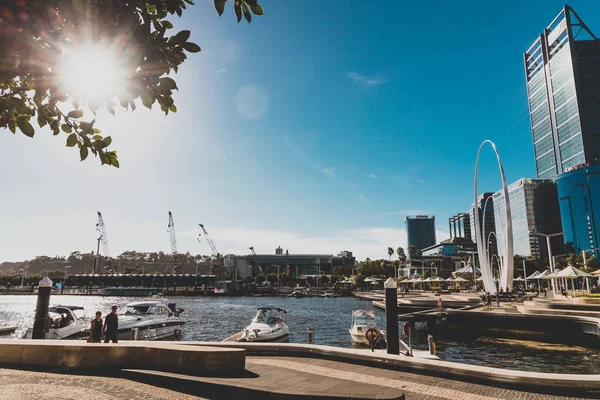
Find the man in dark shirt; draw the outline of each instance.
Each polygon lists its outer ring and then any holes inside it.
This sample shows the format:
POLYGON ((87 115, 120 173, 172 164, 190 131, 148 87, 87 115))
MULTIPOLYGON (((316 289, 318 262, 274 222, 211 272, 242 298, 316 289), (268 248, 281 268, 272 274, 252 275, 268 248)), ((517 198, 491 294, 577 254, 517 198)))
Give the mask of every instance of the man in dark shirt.
POLYGON ((111 313, 105 317, 105 323, 103 329, 103 333, 105 337, 104 343, 109 343, 110 339, 114 343, 118 343, 117 337, 118 333, 118 323, 117 306, 113 304, 111 313))

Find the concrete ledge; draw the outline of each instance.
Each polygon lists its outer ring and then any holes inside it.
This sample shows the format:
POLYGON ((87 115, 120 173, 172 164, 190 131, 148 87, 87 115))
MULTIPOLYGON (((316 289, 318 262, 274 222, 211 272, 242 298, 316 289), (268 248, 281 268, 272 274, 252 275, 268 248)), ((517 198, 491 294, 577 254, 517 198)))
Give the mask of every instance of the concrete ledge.
POLYGON ((82 341, 46 340, 0 340, 0 364, 11 366, 22 366, 77 368, 89 369, 106 367, 121 368, 139 368, 196 375, 207 375, 218 373, 240 372, 245 370, 245 361, 246 351, 241 348, 221 348, 214 346, 185 346, 177 343, 139 342, 127 342, 115 344, 93 344, 82 341))
POLYGON ((520 389, 525 387, 549 390, 586 391, 600 391, 600 375, 564 374, 543 373, 494 368, 439 360, 419 359, 410 357, 373 353, 368 351, 340 348, 328 346, 301 344, 270 343, 206 342, 177 342, 183 345, 200 346, 214 346, 245 349, 248 355, 267 356, 286 356, 320 358, 328 358, 338 361, 397 369, 415 373, 453 378, 469 381, 475 381, 491 385, 501 384, 505 386, 520 389))

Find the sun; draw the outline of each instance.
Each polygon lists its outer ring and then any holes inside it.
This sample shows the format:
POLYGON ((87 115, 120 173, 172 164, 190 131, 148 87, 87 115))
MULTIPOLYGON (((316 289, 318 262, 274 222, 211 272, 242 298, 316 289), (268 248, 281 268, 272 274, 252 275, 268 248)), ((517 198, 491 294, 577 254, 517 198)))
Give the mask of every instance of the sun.
POLYGON ((102 46, 87 46, 81 47, 67 48, 63 55, 59 76, 60 82, 70 96, 85 102, 102 102, 118 95, 124 81, 125 75, 117 53, 110 48, 102 46))

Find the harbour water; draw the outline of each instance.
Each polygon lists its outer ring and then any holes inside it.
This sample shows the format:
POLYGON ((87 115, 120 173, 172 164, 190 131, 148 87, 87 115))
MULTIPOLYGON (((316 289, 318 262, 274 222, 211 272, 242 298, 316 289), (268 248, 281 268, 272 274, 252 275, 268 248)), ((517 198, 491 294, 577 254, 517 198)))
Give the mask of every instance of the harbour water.
MULTIPOLYGON (((183 330, 182 341, 220 341, 240 331, 250 322, 258 306, 271 305, 283 307, 287 310, 286 321, 291 330, 290 342, 306 344, 306 330, 310 327, 315 330, 315 343, 341 347, 350 347, 349 330, 351 322, 351 311, 358 309, 373 309, 370 301, 363 301, 352 298, 298 298, 276 297, 205 297, 201 298, 168 298, 186 311, 183 315, 186 321, 183 330)), ((547 344, 538 342, 485 338, 462 340, 458 337, 447 340, 436 338, 438 356, 445 360, 494 367, 543 372, 593 374, 600 374, 600 350, 573 346, 547 344)), ((4 295, 0 297, 0 326, 18 326, 17 334, 23 332, 32 325, 36 301, 36 296, 4 295)), ((53 296, 52 304, 83 306, 87 315, 91 316, 97 310, 107 313, 113 303, 123 308, 128 302, 143 300, 139 298, 128 298, 89 296, 53 296)), ((427 349, 426 330, 422 329, 415 338, 415 349, 427 349)), ((383 311, 374 310, 380 328, 385 329, 385 320, 383 311)))

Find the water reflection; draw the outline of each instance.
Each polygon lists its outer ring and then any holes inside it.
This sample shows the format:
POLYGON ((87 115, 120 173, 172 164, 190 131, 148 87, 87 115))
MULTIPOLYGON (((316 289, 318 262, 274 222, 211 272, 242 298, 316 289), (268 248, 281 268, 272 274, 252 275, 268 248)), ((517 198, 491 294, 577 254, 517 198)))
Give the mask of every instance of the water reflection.
MULTIPOLYGON (((221 298, 208 297, 204 298, 169 298, 185 310, 183 316, 186 320, 182 340, 220 341, 240 331, 249 324, 259 306, 272 305, 287 309, 286 321, 291 333, 289 341, 293 343, 306 343, 306 330, 310 327, 315 330, 315 343, 349 348, 351 342, 348 330, 352 323, 351 311, 359 309, 373 309, 371 302, 348 298, 227 297, 221 298)), ((538 342, 482 338, 474 340, 453 337, 447 340, 436 339, 438 355, 445 360, 486 366, 508 368, 529 371, 596 374, 600 373, 600 350, 571 346, 544 344, 538 342)), ((18 326, 17 335, 22 333, 33 324, 36 296, 2 295, 0 299, 0 326, 18 326)), ((52 304, 83 306, 85 314, 90 317, 98 310, 107 313, 113 303, 122 308, 129 302, 141 300, 138 298, 101 297, 95 296, 53 296, 52 304)), ((414 339, 416 349, 427 350, 427 338, 423 326, 416 325, 421 329, 414 339)), ((383 311, 375 310, 378 327, 385 329, 385 320, 383 311)))

